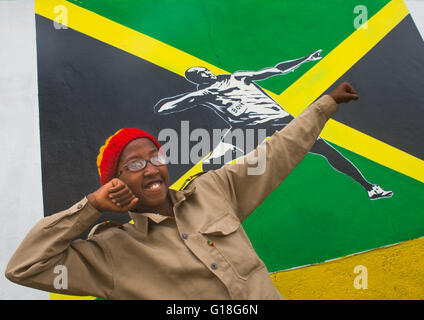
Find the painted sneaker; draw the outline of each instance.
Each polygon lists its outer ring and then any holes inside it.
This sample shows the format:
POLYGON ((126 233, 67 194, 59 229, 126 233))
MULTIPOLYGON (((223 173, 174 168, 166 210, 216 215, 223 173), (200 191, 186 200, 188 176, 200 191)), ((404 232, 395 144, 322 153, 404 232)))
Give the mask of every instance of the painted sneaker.
POLYGON ((367 192, 370 200, 374 200, 383 198, 387 198, 392 197, 394 193, 391 191, 386 191, 382 189, 379 185, 374 184, 371 190, 367 192))

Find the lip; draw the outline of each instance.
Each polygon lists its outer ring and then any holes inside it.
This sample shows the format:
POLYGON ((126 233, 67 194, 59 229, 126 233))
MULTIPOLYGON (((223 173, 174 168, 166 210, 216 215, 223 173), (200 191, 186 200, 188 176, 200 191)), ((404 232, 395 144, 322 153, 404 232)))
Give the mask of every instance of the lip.
POLYGON ((154 192, 154 193, 162 190, 164 185, 163 181, 160 179, 157 179, 150 181, 145 184, 144 183, 143 190, 145 192, 154 192), (159 187, 156 189, 149 189, 148 186, 155 183, 159 183, 159 187))

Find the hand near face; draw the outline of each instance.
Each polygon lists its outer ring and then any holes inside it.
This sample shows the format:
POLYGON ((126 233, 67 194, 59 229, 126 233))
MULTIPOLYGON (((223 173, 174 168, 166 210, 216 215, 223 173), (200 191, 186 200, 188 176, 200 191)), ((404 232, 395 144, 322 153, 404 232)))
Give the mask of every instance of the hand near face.
POLYGON ((344 83, 339 84, 329 95, 334 99, 337 104, 344 103, 348 102, 352 100, 358 100, 359 97, 357 93, 353 87, 347 82, 342 82, 344 83))
POLYGON ((132 192, 128 186, 121 180, 117 178, 115 178, 110 181, 91 194, 87 195, 88 202, 95 208, 101 212, 107 211, 112 212, 124 213, 135 208, 139 200, 132 192))

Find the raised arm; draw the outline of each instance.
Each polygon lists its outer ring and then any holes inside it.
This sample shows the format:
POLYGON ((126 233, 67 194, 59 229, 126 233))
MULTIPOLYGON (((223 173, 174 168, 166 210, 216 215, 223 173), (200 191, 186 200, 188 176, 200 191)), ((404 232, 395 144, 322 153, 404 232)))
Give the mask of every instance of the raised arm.
POLYGON ((211 172, 217 183, 217 191, 222 193, 238 217, 242 221, 260 205, 266 198, 291 172, 311 149, 327 121, 338 109, 337 103, 346 102, 352 99, 358 99, 354 90, 349 93, 347 87, 339 86, 335 94, 325 95, 307 108, 283 129, 273 134, 270 139, 263 142, 254 150, 234 164, 227 164, 217 170, 211 172), (258 173, 257 168, 262 166, 262 170, 258 173))

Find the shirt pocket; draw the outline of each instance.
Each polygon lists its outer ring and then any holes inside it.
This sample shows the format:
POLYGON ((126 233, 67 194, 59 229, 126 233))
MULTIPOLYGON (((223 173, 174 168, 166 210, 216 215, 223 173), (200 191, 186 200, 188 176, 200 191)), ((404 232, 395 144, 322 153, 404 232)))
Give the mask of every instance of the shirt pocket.
POLYGON ((246 281, 252 273, 257 269, 264 265, 257 255, 238 218, 233 213, 226 213, 216 220, 203 226, 199 231, 207 240, 212 242, 213 245, 220 253, 229 264, 238 277, 246 281))

